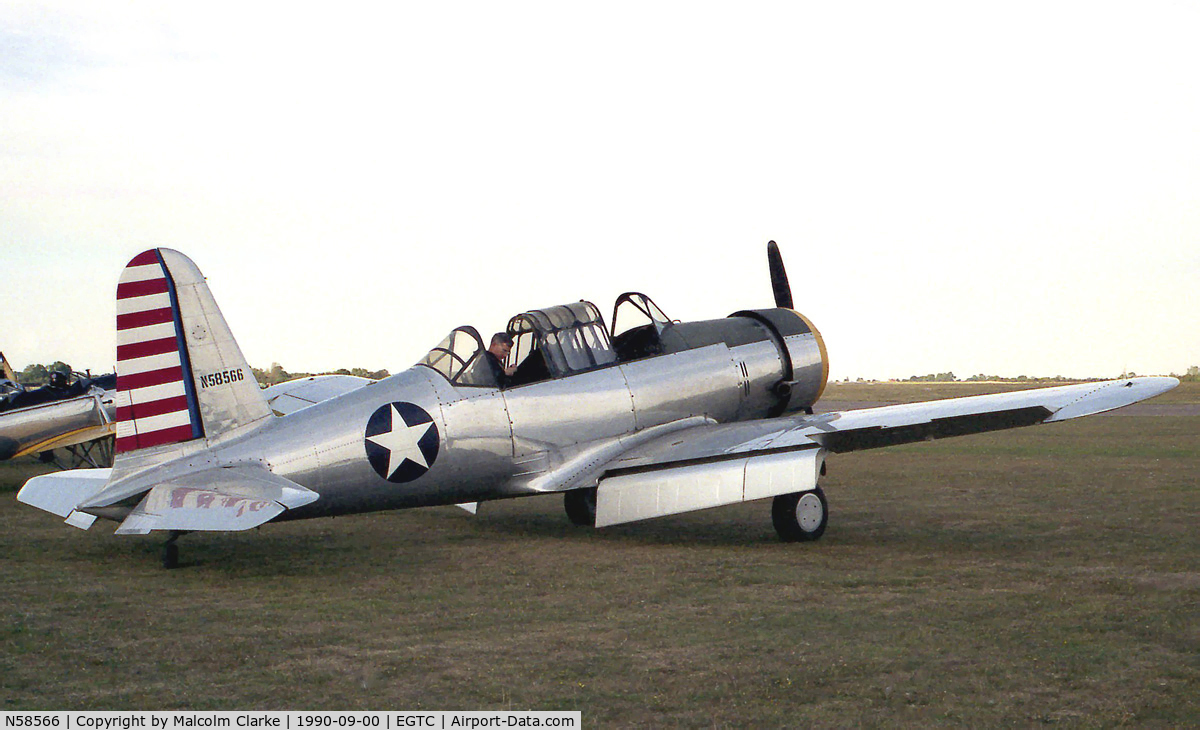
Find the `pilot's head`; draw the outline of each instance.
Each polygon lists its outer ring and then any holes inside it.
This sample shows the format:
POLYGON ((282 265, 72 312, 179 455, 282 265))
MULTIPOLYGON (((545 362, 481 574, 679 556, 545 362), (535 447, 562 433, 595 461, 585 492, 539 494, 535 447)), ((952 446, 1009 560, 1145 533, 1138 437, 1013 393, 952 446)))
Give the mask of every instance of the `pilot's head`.
POLYGON ((513 340, 511 336, 504 332, 498 332, 492 336, 489 348, 489 351, 500 360, 503 361, 508 357, 513 345, 513 340))
POLYGON ((49 380, 49 385, 54 388, 63 388, 67 387, 68 379, 66 374, 61 371, 54 371, 50 373, 49 380))

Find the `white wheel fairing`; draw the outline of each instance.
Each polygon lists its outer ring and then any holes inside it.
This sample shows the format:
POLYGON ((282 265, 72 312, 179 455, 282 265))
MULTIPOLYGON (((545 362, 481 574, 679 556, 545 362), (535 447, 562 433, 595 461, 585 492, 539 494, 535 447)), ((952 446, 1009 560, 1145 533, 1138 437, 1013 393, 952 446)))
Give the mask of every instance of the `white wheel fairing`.
POLYGON ((805 493, 798 501, 795 510, 797 523, 804 532, 814 532, 821 526, 824 516, 824 507, 815 492, 805 493))

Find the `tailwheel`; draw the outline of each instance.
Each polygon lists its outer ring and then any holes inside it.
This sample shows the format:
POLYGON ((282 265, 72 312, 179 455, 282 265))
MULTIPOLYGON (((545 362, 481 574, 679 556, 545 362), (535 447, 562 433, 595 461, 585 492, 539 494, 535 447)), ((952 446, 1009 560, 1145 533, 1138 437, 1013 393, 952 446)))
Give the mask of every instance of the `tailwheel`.
POLYGON ((162 555, 162 562, 163 568, 168 570, 177 568, 179 564, 179 550, 176 541, 183 533, 176 531, 172 531, 163 546, 162 555))
POLYGON ((772 521, 780 539, 786 542, 815 541, 823 535, 828 521, 828 508, 826 498, 820 486, 811 491, 775 496, 772 506, 772 521))
POLYGON ((568 517, 572 523, 577 526, 594 527, 596 520, 596 510, 597 488, 593 487, 584 489, 571 490, 564 493, 564 506, 568 517))

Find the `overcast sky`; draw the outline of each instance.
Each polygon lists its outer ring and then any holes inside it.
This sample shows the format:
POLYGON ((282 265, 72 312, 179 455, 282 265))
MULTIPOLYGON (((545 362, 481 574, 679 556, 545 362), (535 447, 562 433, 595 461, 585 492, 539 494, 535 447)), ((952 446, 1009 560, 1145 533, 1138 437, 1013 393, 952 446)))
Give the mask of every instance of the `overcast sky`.
POLYGON ((182 250, 200 266, 251 365, 309 372, 352 366, 404 370, 454 326, 471 323, 486 335, 525 309, 589 298, 609 317, 617 293, 644 290, 674 319, 704 319, 771 304, 764 243, 781 243, 797 305, 825 335, 833 377, 889 378, 934 372, 1094 376, 1180 372, 1200 362, 1196 291, 1200 268, 1200 7, 1189 3, 639 3, 377 3, 344 5, 8 2, 0 10, 0 348, 16 366, 58 360, 99 371, 114 366, 115 283, 125 262, 148 247, 182 250))

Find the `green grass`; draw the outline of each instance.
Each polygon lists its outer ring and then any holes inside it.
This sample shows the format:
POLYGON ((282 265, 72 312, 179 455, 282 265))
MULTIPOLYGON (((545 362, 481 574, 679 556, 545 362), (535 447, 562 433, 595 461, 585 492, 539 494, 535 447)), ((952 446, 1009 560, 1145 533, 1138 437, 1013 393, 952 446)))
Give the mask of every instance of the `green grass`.
MULTIPOLYGON (((452 507, 270 525, 246 534, 190 535, 181 539, 183 569, 163 572, 157 561, 161 537, 115 538, 108 523, 83 533, 1 494, 0 692, 6 709, 579 709, 588 726, 963 726, 1030 725, 1183 727, 1200 720, 1200 417, 1107 417, 833 457, 824 482, 833 515, 825 538, 812 545, 785 545, 775 540, 765 502, 592 531, 569 526, 555 497, 486 504, 476 518, 452 507)), ((24 473, 0 467, 0 487, 11 489, 24 473)))

